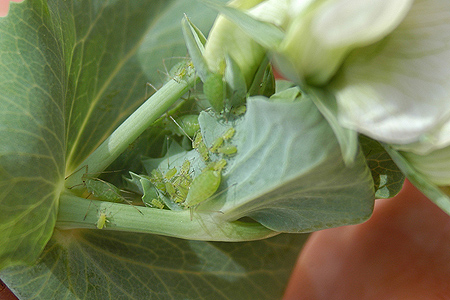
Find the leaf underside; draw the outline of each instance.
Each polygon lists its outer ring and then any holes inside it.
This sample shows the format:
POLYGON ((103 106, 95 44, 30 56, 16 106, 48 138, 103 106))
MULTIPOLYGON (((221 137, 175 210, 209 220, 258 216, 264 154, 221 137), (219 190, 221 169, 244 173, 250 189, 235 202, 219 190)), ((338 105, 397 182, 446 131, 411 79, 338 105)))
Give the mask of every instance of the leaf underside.
MULTIPOLYGON (((19 297, 39 299, 75 299, 158 298, 167 299, 192 298, 235 299, 241 297, 263 299, 281 298, 286 282, 306 236, 300 235, 281 236, 265 241, 242 243, 218 243, 196 242, 150 235, 125 233, 97 230, 53 230, 56 219, 58 197, 64 183, 64 178, 78 168, 80 163, 138 106, 152 93, 145 90, 147 81, 157 88, 167 79, 166 69, 185 59, 186 53, 180 23, 184 12, 206 34, 216 15, 210 10, 205 10, 202 5, 188 1, 121 1, 35 1, 12 4, 9 16, 0 20, 0 84, 2 92, 0 96, 1 117, 0 132, 2 143, 0 161, 1 202, 3 215, 1 222, 1 268, 13 264, 34 262, 41 252, 40 259, 33 267, 12 267, 2 270, 1 277, 19 297)), ((139 142, 120 158, 116 165, 123 166, 144 154, 152 153, 153 145, 159 142, 157 138, 149 143, 139 142)), ((155 137, 158 132, 149 130, 145 135, 155 137)))

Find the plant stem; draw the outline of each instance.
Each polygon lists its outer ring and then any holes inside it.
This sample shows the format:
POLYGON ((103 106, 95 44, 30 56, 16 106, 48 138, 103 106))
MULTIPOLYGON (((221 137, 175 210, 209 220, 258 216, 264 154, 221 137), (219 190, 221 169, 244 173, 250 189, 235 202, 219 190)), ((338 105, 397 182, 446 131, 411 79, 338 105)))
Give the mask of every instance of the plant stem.
MULTIPOLYGON (((114 131, 95 151, 80 164, 80 168, 88 166, 89 173, 97 173, 103 171, 141 134, 175 102, 189 90, 195 83, 199 79, 192 71, 192 74, 187 74, 180 80, 171 80, 167 83, 147 100, 114 131)), ((66 179, 65 187, 72 187, 82 184, 81 178, 84 172, 76 172, 66 179)))
POLYGON ((148 233, 163 235, 193 240, 224 241, 245 241, 263 239, 279 234, 257 223, 249 223, 237 221, 231 222, 224 221, 214 216, 219 213, 196 210, 191 221, 189 210, 175 211, 145 207, 138 207, 124 204, 90 200, 78 197, 68 193, 63 193, 60 198, 56 227, 60 229, 88 228, 94 230, 100 212, 105 213, 108 221, 103 230, 109 230, 148 233))

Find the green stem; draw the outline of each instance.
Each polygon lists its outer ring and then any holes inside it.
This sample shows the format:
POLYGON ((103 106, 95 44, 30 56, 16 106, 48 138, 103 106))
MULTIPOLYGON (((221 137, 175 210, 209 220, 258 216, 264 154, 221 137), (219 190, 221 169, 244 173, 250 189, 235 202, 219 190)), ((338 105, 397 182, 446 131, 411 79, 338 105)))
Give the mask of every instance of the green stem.
MULTIPOLYGON (((95 151, 80 164, 80 169, 87 165, 89 173, 98 173, 104 170, 141 134, 176 101, 182 96, 197 82, 198 78, 195 74, 188 74, 178 81, 172 79, 154 94, 145 102, 116 129, 95 151)), ((72 187, 82 184, 82 176, 84 172, 76 172, 66 179, 65 187, 72 187)))
POLYGON ((227 222, 215 217, 218 213, 196 210, 191 221, 190 210, 174 211, 145 207, 138 207, 125 204, 89 200, 75 196, 69 193, 63 193, 60 198, 58 215, 56 227, 60 229, 67 229, 82 228, 95 229, 100 212, 106 213, 108 221, 103 230, 125 231, 158 234, 192 240, 223 241, 245 241, 263 239, 279 234, 257 223, 250 223, 237 221, 227 222))

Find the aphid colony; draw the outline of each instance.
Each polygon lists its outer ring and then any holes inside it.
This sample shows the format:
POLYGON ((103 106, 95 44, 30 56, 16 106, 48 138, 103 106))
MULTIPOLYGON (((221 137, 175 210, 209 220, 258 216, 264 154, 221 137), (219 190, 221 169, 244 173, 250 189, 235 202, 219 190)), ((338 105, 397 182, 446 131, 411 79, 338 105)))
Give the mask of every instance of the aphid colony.
POLYGON ((151 205, 158 208, 164 208, 165 204, 164 197, 184 208, 191 208, 191 217, 193 208, 204 201, 210 199, 217 191, 221 183, 222 175, 222 170, 227 166, 226 156, 233 155, 237 152, 236 146, 229 144, 229 140, 235 135, 235 129, 231 127, 213 142, 209 149, 204 142, 200 130, 196 133, 192 142, 192 146, 206 165, 196 177, 192 178, 191 162, 186 159, 178 170, 174 167, 169 169, 164 173, 157 169, 153 169, 150 175, 150 180, 158 191, 158 193, 161 197, 155 198, 151 200, 151 205), (213 161, 212 157, 219 157, 213 161))

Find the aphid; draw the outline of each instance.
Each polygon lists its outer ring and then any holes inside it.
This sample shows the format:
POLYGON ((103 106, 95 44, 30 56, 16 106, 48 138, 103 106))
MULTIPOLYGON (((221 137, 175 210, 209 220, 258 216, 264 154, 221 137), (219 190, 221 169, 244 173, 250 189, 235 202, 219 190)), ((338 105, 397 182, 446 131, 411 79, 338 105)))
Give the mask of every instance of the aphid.
POLYGON ((189 160, 185 160, 182 165, 180 171, 180 175, 188 175, 190 170, 190 165, 191 165, 189 160))
POLYGON ((221 147, 224 141, 223 137, 218 137, 212 144, 212 145, 210 149, 211 152, 216 152, 219 147, 221 147))
POLYGON ((174 186, 171 182, 167 181, 166 183, 165 181, 165 188, 167 195, 168 193, 171 198, 175 198, 174 197, 176 193, 175 187, 174 186))
POLYGON ((221 159, 221 160, 209 163, 205 170, 209 170, 220 171, 226 166, 227 162, 225 159, 221 159))
POLYGON ((107 218, 106 212, 102 211, 103 212, 100 212, 98 219, 96 223, 96 227, 99 229, 104 229, 102 228, 106 227, 106 223, 109 223, 108 216, 107 218))
POLYGON ((183 78, 188 74, 186 67, 187 69, 187 67, 185 62, 178 62, 173 66, 169 72, 169 77, 178 83, 180 83, 183 78))
MULTIPOLYGON (((118 203, 125 202, 131 205, 141 214, 143 213, 133 205, 131 201, 124 198, 121 194, 121 190, 112 184, 98 178, 88 176, 88 165, 85 166, 86 172, 82 175, 81 179, 89 194, 94 196, 99 200, 118 203)), ((83 167, 79 169, 80 171, 83 167)), ((85 219, 87 215, 86 212, 85 219)))
MULTIPOLYGON (((75 173, 85 167, 86 172, 82 175, 81 179, 89 194, 94 196, 100 200, 104 201, 113 202, 122 202, 127 201, 120 193, 120 189, 110 183, 95 177, 90 177, 88 171, 88 167, 87 165, 74 172, 75 173)), ((70 187, 72 188, 79 185, 77 185, 70 187)), ((71 174, 65 178, 67 179, 71 174)))
POLYGON ((184 174, 180 172, 172 182, 174 186, 180 186, 188 184, 192 181, 191 176, 188 174, 184 174))
POLYGON ((230 127, 222 136, 222 137, 224 140, 228 140, 232 138, 233 137, 235 133, 235 129, 232 127, 230 127))
POLYGON ((213 109, 218 113, 219 113, 223 110, 224 106, 226 84, 221 74, 211 74, 205 81, 203 85, 203 92, 210 104, 213 109))
POLYGON ((245 114, 246 110, 246 106, 245 105, 241 105, 243 106, 234 107, 231 109, 231 113, 237 116, 239 116, 245 114))
POLYGON ((151 205, 157 208, 162 209, 163 209, 165 205, 164 204, 160 199, 155 198, 151 200, 151 205))
POLYGON ((110 183, 97 178, 93 178, 87 177, 83 179, 85 173, 82 177, 83 182, 86 187, 87 191, 93 195, 100 200, 104 201, 120 203, 125 202, 131 205, 141 214, 143 213, 133 205, 131 201, 124 198, 120 193, 120 189, 110 183))
POLYGON ((208 170, 203 172, 193 180, 190 186, 186 199, 182 205, 191 210, 191 218, 192 220, 193 208, 197 205, 211 197, 217 190, 220 185, 221 181, 221 171, 212 170, 208 170))
POLYGON ((166 173, 164 177, 165 179, 170 180, 177 174, 177 170, 174 166, 173 168, 169 169, 166 173))
POLYGON ((191 114, 187 115, 184 115, 180 117, 175 120, 172 116, 168 116, 177 126, 179 130, 179 134, 183 134, 189 138, 190 139, 194 136, 197 131, 199 131, 200 127, 198 120, 198 115, 191 114))
POLYGON ((156 188, 164 192, 165 192, 164 176, 163 175, 159 169, 154 169, 151 171, 150 182, 152 182, 155 186, 156 188))
POLYGON ((228 146, 219 147, 221 148, 217 149, 217 152, 220 153, 227 155, 233 155, 237 153, 237 149, 236 146, 230 145, 226 145, 228 146))
POLYGON ((161 181, 163 180, 163 176, 160 170, 158 169, 154 169, 151 171, 151 175, 150 180, 153 181, 151 180, 157 181, 161 181))
POLYGON ((190 184, 184 185, 177 186, 177 191, 175 195, 173 200, 177 203, 181 203, 184 202, 187 196, 189 190, 190 184))
POLYGON ((213 142, 211 147, 210 150, 212 152, 218 152, 218 149, 223 145, 224 141, 231 139, 234 135, 235 134, 235 130, 232 126, 231 128, 227 129, 223 135, 219 137, 213 142))
POLYGON ((192 145, 195 150, 196 148, 204 161, 210 160, 209 159, 209 154, 208 149, 204 143, 203 140, 202 136, 200 132, 196 132, 198 133, 195 136, 195 138, 192 145))
POLYGON ((120 189, 108 182, 102 180, 98 178, 94 178, 88 177, 84 175, 82 176, 82 180, 88 192, 100 200, 111 202, 125 202, 126 200, 120 193, 120 189))
POLYGON ((216 162, 212 162, 204 169, 202 173, 193 180, 190 186, 185 200, 183 206, 190 209, 191 217, 192 220, 193 208, 202 202, 210 198, 217 190, 220 185, 221 181, 221 176, 222 170, 227 164, 226 160, 222 159, 216 162))

